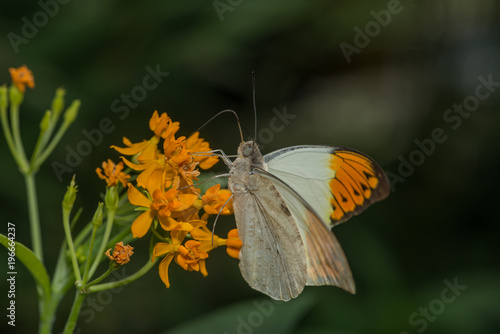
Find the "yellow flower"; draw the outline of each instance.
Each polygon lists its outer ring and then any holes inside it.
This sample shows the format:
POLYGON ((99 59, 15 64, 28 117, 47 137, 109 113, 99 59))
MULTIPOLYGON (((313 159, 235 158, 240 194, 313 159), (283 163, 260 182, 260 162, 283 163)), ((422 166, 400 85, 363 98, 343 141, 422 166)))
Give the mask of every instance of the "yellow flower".
POLYGON ((116 164, 109 158, 107 161, 102 163, 102 170, 100 167, 96 168, 96 172, 100 178, 106 180, 107 185, 108 187, 115 186, 119 182, 125 187, 128 182, 127 180, 131 177, 127 174, 122 171, 124 166, 122 162, 116 164), (104 171, 104 176, 103 173, 103 169, 104 171))
POLYGON ((130 260, 130 256, 135 253, 131 250, 135 249, 132 246, 128 245, 124 246, 122 241, 118 243, 117 242, 113 251, 112 255, 110 254, 111 248, 107 250, 105 254, 110 260, 115 262, 116 264, 121 265, 128 263, 130 260))
POLYGON ((33 73, 28 69, 26 65, 24 65, 18 68, 9 68, 9 70, 12 80, 13 84, 23 93, 25 92, 25 88, 26 84, 29 88, 34 88, 35 86, 33 73))
POLYGON ((232 200, 228 201, 232 194, 230 190, 224 189, 220 190, 220 184, 216 184, 208 189, 202 197, 205 212, 209 214, 217 214, 228 215, 233 213, 232 200), (221 210, 224 205, 224 208, 221 212, 221 210))
POLYGON ((128 193, 128 197, 131 204, 145 208, 147 210, 137 217, 132 224, 132 233, 134 238, 139 238, 144 236, 150 227, 155 215, 164 230, 169 231, 176 229, 180 229, 189 231, 193 228, 190 224, 177 222, 171 217, 172 211, 180 211, 188 209, 196 200, 197 196, 190 194, 178 194, 177 189, 171 189, 165 192, 157 188, 153 193, 152 200, 148 198, 144 195, 131 184, 129 184, 128 193))

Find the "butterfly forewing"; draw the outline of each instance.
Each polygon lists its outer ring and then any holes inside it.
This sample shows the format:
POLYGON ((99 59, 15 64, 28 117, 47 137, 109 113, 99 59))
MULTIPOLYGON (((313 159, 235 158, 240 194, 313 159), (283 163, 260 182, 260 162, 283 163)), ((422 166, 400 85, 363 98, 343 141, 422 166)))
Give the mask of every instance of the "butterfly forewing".
POLYGON ((351 149, 340 147, 318 146, 295 146, 276 151, 266 155, 264 159, 267 164, 269 172, 278 177, 303 197, 314 209, 324 223, 330 226, 346 221, 354 215, 358 214, 371 204, 388 196, 390 188, 385 174, 375 161, 360 152, 351 149))

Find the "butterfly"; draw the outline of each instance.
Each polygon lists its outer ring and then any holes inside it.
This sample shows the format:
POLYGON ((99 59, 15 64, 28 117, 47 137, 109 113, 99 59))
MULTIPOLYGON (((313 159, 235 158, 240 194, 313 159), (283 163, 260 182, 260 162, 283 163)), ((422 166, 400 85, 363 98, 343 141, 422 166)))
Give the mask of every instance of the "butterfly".
POLYGON ((238 156, 230 165, 228 185, 233 194, 233 208, 239 235, 243 245, 239 255, 241 273, 251 287, 277 300, 287 301, 298 296, 306 285, 333 285, 355 294, 355 284, 347 260, 339 243, 331 230, 332 226, 339 224, 358 214, 371 204, 387 197, 390 189, 386 175, 376 162, 362 153, 348 148, 327 146, 295 146, 282 149, 263 156, 255 141, 242 141, 238 149, 238 156))

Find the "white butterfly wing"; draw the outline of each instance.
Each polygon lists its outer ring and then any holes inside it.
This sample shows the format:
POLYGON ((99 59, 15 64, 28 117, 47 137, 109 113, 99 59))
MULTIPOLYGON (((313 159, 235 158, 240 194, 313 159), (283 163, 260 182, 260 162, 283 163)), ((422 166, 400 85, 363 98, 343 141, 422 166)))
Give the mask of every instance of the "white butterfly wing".
POLYGON ((355 294, 355 285, 347 260, 339 243, 334 235, 327 226, 323 223, 314 210, 301 196, 276 176, 260 168, 256 168, 255 172, 269 179, 276 188, 292 214, 293 218, 287 228, 294 229, 293 222, 297 224, 303 242, 305 246, 305 252, 307 263, 307 280, 306 285, 334 285, 355 294))
POLYGON ((233 205, 239 236, 243 243, 239 256, 242 275, 252 288, 266 294, 275 299, 287 301, 299 295, 302 291, 307 281, 307 271, 306 254, 297 224, 293 224, 293 218, 288 207, 276 189, 270 181, 259 175, 236 174, 230 180, 230 187, 234 193, 233 205))
POLYGON ((390 187, 384 172, 376 162, 362 153, 348 148, 324 146, 295 146, 276 151, 264 156, 268 171, 283 181, 299 194, 314 210, 325 224, 329 226, 344 222, 354 215, 358 214, 371 204, 388 196, 390 187))

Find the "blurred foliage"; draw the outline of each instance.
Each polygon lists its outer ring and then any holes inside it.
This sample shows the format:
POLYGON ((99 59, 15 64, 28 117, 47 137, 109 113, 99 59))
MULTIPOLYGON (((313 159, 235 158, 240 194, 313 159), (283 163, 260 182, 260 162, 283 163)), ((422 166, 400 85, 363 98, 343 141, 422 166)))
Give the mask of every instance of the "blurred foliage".
MULTIPOLYGON (((35 142, 35 131, 55 88, 63 85, 67 91, 67 100, 83 100, 77 122, 39 173, 38 182, 46 262, 51 273, 63 234, 59 202, 73 173, 77 174, 80 196, 76 203, 85 209, 87 221, 105 186, 93 172, 105 158, 119 158, 108 146, 121 143, 123 135, 135 141, 147 135, 147 121, 154 110, 165 112, 181 123, 181 133, 188 135, 221 109, 232 108, 238 112, 246 128, 253 132, 250 72, 255 69, 259 129, 269 128, 275 107, 296 116, 280 131, 273 133, 272 138, 257 135, 266 153, 285 146, 301 144, 323 144, 351 146, 371 155, 389 172, 397 175, 401 157, 407 159, 418 148, 414 141, 428 139, 435 128, 442 128, 447 137, 403 182, 397 183, 391 197, 334 230, 351 265, 358 291, 354 297, 334 287, 308 287, 302 296, 286 304, 275 305, 275 311, 259 325, 239 333, 415 333, 423 327, 409 323, 410 316, 440 297, 446 280, 468 286, 459 296, 426 325, 425 333, 500 333, 500 278, 498 236, 500 232, 498 214, 499 193, 500 91, 493 92, 455 131, 443 118, 446 111, 475 93, 479 76, 500 82, 499 5, 492 0, 401 1, 402 10, 347 62, 339 46, 343 42, 354 45, 355 27, 362 28, 392 1, 233 1, 232 11, 225 11, 221 21, 212 1, 121 1, 73 0, 59 6, 33 36, 15 50, 9 39, 9 32, 22 36, 23 26, 54 0, 3 2, 0 6, 0 82, 10 82, 7 69, 25 64, 35 73, 36 88, 27 92, 21 115, 25 143, 35 142), (103 118, 110 119, 115 127, 60 183, 50 164, 55 161, 65 163, 68 152, 85 139, 84 131, 96 129, 103 118), (122 94, 131 94, 148 73, 147 67, 171 73, 121 119, 113 106, 125 106, 122 94)), ((154 273, 109 296, 93 296, 98 306, 87 305, 78 325, 83 332, 172 333, 237 333, 239 316, 246 321, 255 309, 254 301, 268 300, 248 287, 240 275, 237 263, 221 251, 210 254, 207 278, 171 268, 171 288, 167 290, 154 273)), ((28 217, 22 180, 0 136, 0 168, 4 177, 0 191, 3 232, 8 221, 17 225, 17 240, 29 245, 28 217)), ((37 315, 36 292, 28 273, 18 264, 17 289, 17 326, 8 332, 35 333, 37 315)), ((228 115, 218 118, 202 130, 202 137, 231 155, 239 144, 236 122, 228 115)), ((147 260, 148 241, 140 240, 134 244, 135 258, 126 270, 130 274, 147 260)), ((234 227, 233 217, 218 222, 218 235, 234 227)), ((58 317, 54 328, 61 330, 66 318, 58 317)), ((70 308, 69 298, 61 308, 70 308)), ((3 250, 0 262, 7 263, 3 250)), ((222 163, 215 170, 226 171, 222 163)))

